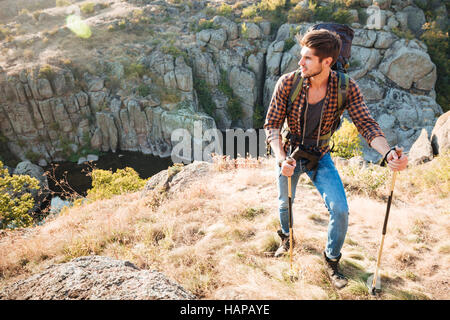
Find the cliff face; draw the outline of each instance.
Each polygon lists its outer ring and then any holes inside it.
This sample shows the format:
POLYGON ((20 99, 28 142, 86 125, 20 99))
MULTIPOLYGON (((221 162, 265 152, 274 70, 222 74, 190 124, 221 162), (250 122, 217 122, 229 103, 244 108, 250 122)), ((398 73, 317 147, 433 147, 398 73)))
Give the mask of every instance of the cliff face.
MULTIPOLYGON (((168 157, 172 149, 171 134, 176 128, 185 128, 193 135, 195 121, 200 121, 203 129, 253 128, 255 119, 267 109, 276 81, 282 74, 296 70, 301 47, 293 44, 294 34, 304 34, 311 23, 285 24, 275 30, 269 21, 252 22, 235 19, 243 10, 238 10, 234 17, 212 16, 205 1, 190 6, 172 5, 162 1, 126 2, 114 1, 107 4, 96 3, 93 14, 79 13, 82 21, 94 31, 89 40, 79 40, 64 23, 68 8, 53 8, 40 11, 36 14, 21 13, 23 25, 14 39, 6 38, 0 44, 7 54, 0 62, 0 132, 8 141, 9 149, 22 160, 26 158, 42 164, 84 155, 91 150, 108 151, 127 150, 168 157), (45 58, 43 51, 54 48, 54 56, 45 58), (238 116, 229 108, 238 102, 238 116)), ((381 125, 390 143, 404 146, 408 150, 424 128, 430 133, 436 119, 443 111, 435 100, 436 67, 428 55, 426 46, 419 40, 400 39, 392 30, 419 32, 414 23, 423 13, 416 5, 393 2, 378 3, 378 12, 364 2, 361 8, 368 16, 366 25, 358 23, 358 11, 352 25, 356 34, 353 42, 350 76, 356 80, 374 117, 381 125)), ((379 156, 364 145, 365 159, 373 161, 379 156)), ((11 24, 6 24, 9 31, 15 30, 11 24)), ((305 5, 301 0, 297 6, 305 5)))

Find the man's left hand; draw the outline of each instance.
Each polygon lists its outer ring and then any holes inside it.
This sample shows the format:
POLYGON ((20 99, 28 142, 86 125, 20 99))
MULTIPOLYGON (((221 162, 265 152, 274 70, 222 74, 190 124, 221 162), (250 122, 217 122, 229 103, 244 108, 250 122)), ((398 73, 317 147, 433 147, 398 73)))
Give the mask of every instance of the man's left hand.
POLYGON ((388 155, 386 159, 388 167, 392 170, 395 171, 400 171, 404 170, 407 166, 408 162, 408 158, 407 157, 403 152, 403 147, 399 148, 400 147, 395 147, 395 153, 393 149, 388 155))

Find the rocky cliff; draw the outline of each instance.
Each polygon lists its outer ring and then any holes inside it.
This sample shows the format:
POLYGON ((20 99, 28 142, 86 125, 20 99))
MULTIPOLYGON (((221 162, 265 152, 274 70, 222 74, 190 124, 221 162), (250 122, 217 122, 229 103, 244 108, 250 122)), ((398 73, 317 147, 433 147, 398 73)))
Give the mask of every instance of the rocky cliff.
MULTIPOLYGON (((97 2, 92 14, 79 13, 82 19, 94 32, 89 40, 80 40, 63 22, 68 12, 65 8, 44 9, 35 14, 21 12, 16 18, 23 22, 22 30, 13 39, 6 37, 0 44, 6 54, 0 62, 0 132, 7 140, 10 151, 22 160, 26 158, 40 164, 85 155, 88 150, 130 150, 166 157, 172 150, 171 133, 178 128, 187 129, 192 135, 195 121, 201 121, 203 129, 254 128, 258 110, 267 110, 275 83, 282 74, 296 69, 301 47, 293 42, 295 34, 305 32, 312 23, 286 23, 275 29, 270 21, 247 21, 239 18, 243 9, 252 5, 250 1, 236 7, 235 13, 224 16, 208 1, 172 4, 161 1, 97 2), (29 51, 50 49, 54 42, 56 55, 49 57, 41 53, 38 57, 29 51), (238 101, 238 118, 229 108, 238 101), (49 21, 54 21, 52 30, 48 32, 49 21), (73 46, 80 41, 81 47, 73 46)), ((424 127, 429 134, 442 109, 435 101, 436 66, 431 60, 424 42, 398 37, 399 31, 419 33, 424 22, 424 13, 414 1, 392 1, 360 1, 360 8, 367 18, 364 24, 358 16, 358 11, 353 8, 355 37, 353 42, 350 76, 357 80, 372 114, 382 127, 390 143, 404 146, 407 152, 424 127)), ((365 159, 374 161, 380 156, 364 143, 365 159)), ((296 6, 306 6, 306 1, 299 1, 296 6)), ((6 25, 8 31, 15 30, 10 23, 6 25)), ((319 1, 324 6, 330 1, 319 1)))

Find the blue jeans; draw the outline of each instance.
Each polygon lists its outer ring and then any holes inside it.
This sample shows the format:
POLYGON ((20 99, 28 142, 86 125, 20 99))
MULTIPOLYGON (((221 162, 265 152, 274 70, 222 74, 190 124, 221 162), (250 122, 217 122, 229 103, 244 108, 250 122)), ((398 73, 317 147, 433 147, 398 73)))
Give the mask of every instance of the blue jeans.
MULTIPOLYGON (((338 258, 346 236, 348 225, 348 215, 349 211, 344 187, 342 182, 329 153, 328 153, 319 160, 317 173, 313 182, 322 197, 329 212, 330 216, 328 227, 328 238, 325 251, 328 258, 333 259, 338 258)), ((289 234, 288 192, 288 178, 281 174, 281 169, 279 166, 277 170, 278 176, 278 184, 279 214, 281 229, 285 234, 289 234)), ((305 172, 312 179, 314 172, 306 169, 307 160, 301 158, 297 163, 294 173, 291 177, 292 193, 292 204, 294 201, 296 188, 300 175, 305 172)))

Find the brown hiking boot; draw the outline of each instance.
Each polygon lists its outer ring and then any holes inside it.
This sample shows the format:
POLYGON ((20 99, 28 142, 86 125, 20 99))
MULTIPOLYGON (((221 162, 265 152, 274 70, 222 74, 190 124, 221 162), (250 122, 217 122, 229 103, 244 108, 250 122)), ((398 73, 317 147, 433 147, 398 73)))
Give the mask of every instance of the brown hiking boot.
MULTIPOLYGON (((275 251, 274 257, 279 257, 289 252, 290 246, 290 242, 289 235, 285 235, 282 231, 283 230, 278 230, 277 232, 281 239, 281 243, 279 247, 276 252, 275 251)), ((295 241, 293 241, 293 246, 295 243, 295 241)))
POLYGON ((327 273, 332 283, 337 289, 341 289, 347 285, 348 281, 345 276, 341 273, 339 272, 338 268, 338 264, 340 259, 342 255, 340 254, 338 258, 332 260, 328 258, 324 251, 323 256, 324 254, 324 259, 326 270, 327 273))

